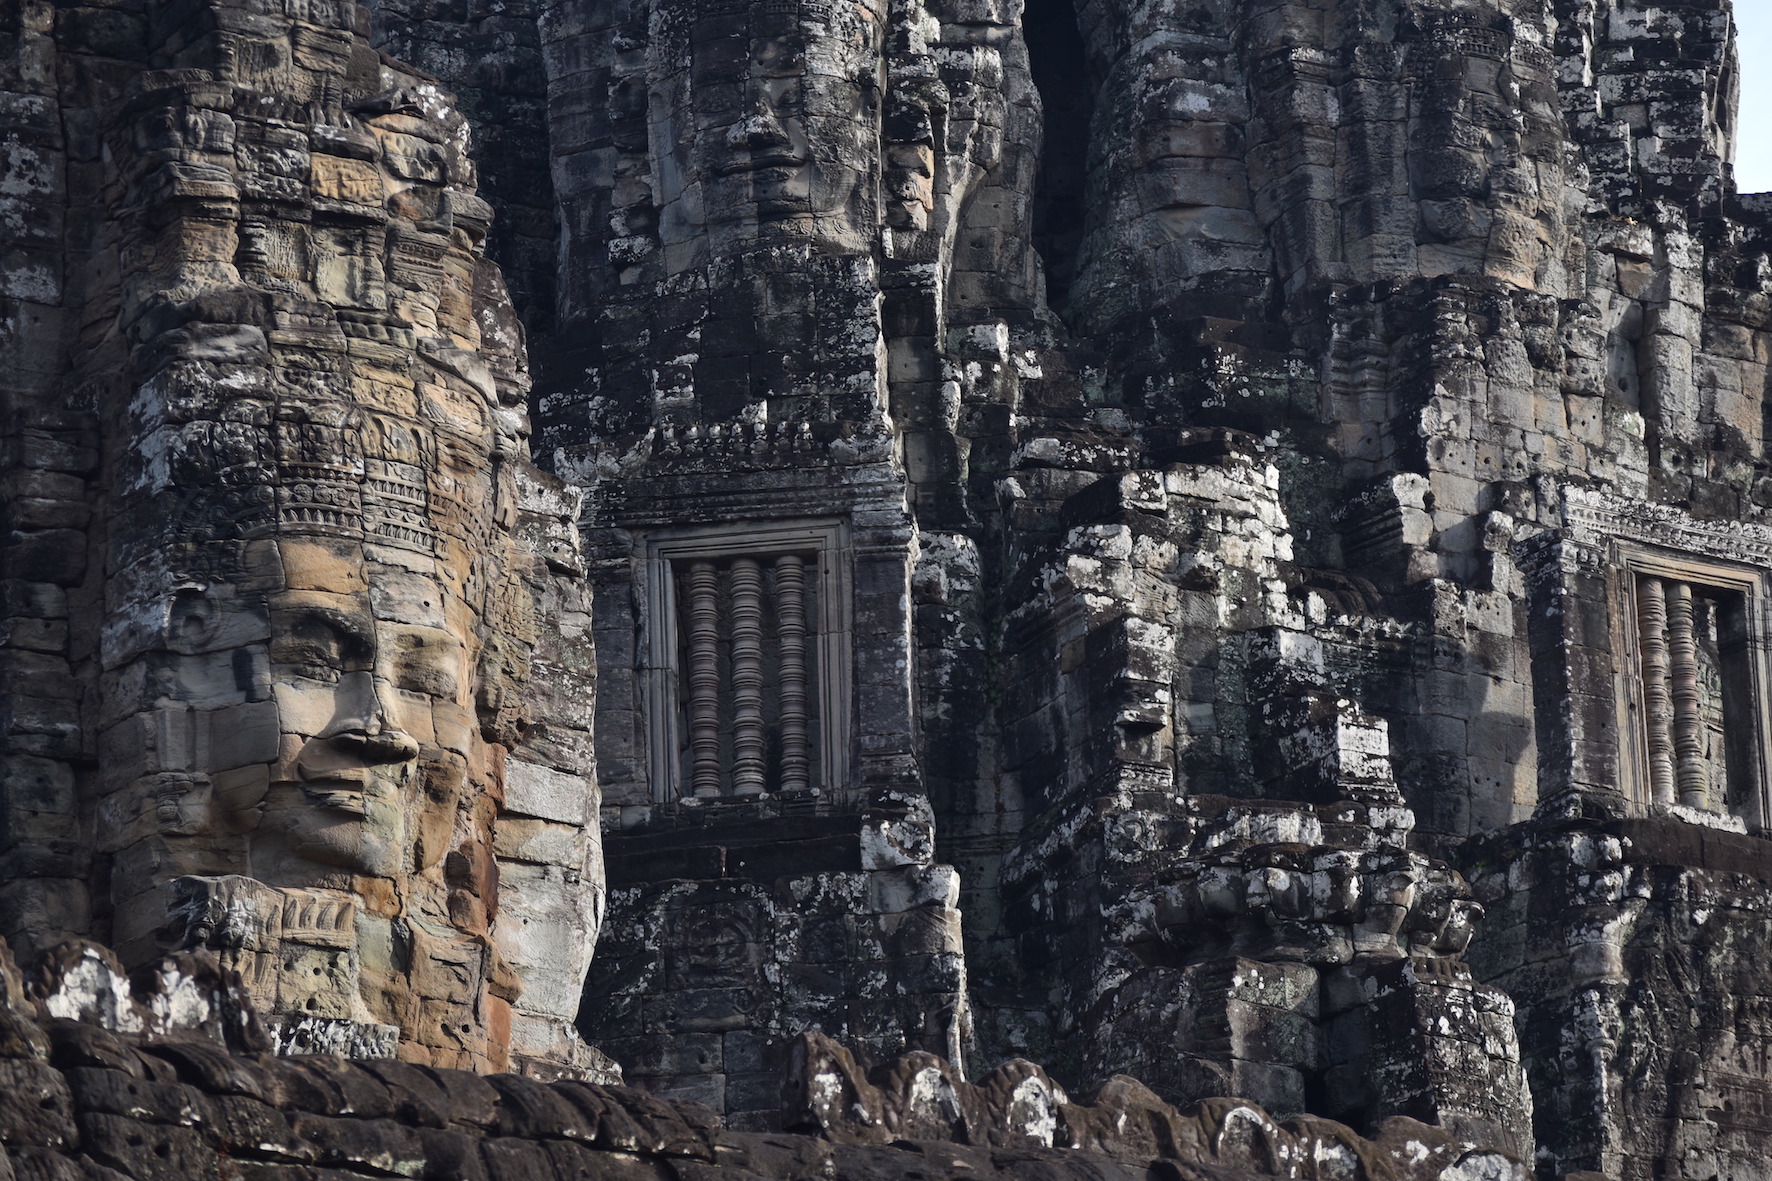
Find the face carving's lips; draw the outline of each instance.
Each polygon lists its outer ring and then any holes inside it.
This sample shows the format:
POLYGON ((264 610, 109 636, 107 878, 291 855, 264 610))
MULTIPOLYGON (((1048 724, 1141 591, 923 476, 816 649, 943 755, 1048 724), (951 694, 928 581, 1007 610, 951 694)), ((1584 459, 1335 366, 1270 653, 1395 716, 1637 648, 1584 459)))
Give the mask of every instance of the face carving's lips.
POLYGON ((310 778, 304 776, 301 786, 302 791, 317 807, 360 815, 367 814, 365 795, 367 771, 328 773, 322 777, 310 778))
POLYGON ((803 154, 791 151, 777 151, 764 153, 740 155, 720 168, 721 175, 727 176, 770 169, 792 170, 802 167, 809 161, 803 154))

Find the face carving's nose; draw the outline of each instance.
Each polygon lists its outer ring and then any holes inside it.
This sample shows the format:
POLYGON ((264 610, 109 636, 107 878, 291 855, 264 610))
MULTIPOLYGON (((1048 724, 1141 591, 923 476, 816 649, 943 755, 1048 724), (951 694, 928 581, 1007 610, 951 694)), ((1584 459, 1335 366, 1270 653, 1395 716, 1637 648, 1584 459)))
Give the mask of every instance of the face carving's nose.
POLYGON ((415 739, 401 730, 395 728, 381 730, 374 733, 364 733, 357 740, 360 752, 366 761, 374 763, 400 763, 416 759, 419 753, 419 747, 415 739))
POLYGON ((726 139, 730 147, 754 150, 786 145, 789 141, 773 110, 760 96, 754 103, 752 110, 729 129, 726 139))
POLYGON ((389 764, 415 760, 420 752, 417 741, 379 711, 367 719, 351 723, 330 736, 333 745, 373 764, 389 764))

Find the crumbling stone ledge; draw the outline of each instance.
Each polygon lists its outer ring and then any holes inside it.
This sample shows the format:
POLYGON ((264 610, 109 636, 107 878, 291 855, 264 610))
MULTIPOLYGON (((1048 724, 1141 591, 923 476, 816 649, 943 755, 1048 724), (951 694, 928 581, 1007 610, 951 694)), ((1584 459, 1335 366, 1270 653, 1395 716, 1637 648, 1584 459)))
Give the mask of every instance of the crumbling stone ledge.
POLYGON ((700 1181, 704 1178, 1018 1178, 1144 1181, 1284 1177, 1323 1181, 1524 1181, 1526 1166, 1506 1154, 1463 1144, 1444 1130, 1393 1117, 1370 1140, 1335 1122, 1306 1116, 1278 1122, 1245 1100, 1216 1099, 1179 1112, 1131 1078, 1113 1077, 1086 1102, 1076 1102, 1038 1066, 1016 1059, 974 1084, 934 1054, 910 1054, 866 1072, 850 1053, 823 1035, 802 1035, 783 1083, 783 1133, 735 1133, 699 1104, 663 1101, 638 1089, 434 1068, 388 1059, 274 1055, 237 979, 204 956, 177 956, 130 980, 102 946, 79 941, 55 949, 25 974, 0 943, 0 1180, 293 1181, 399 1177, 463 1181, 700 1181))

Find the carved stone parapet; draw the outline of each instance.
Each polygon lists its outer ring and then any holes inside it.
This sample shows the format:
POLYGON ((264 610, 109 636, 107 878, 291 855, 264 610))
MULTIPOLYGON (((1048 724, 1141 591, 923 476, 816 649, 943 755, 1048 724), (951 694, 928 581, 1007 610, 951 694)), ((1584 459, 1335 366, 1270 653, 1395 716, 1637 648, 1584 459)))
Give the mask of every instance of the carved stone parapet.
POLYGON ((363 969, 358 948, 357 899, 345 891, 273 887, 238 875, 218 877, 187 876, 173 881, 171 913, 177 947, 212 951, 226 968, 238 972, 256 1007, 264 1014, 272 1042, 281 1053, 334 1053, 357 1057, 391 1057, 402 1033, 398 1027, 371 1019, 363 999, 363 969))

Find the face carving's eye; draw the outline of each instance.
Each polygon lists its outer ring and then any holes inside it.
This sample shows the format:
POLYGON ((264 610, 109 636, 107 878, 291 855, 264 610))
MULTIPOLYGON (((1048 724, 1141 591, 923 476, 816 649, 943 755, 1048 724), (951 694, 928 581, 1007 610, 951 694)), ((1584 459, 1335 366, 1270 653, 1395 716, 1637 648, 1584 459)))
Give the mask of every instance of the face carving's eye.
POLYGON ((754 72, 760 75, 784 77, 798 75, 804 72, 806 61, 803 49, 792 42, 773 40, 758 45, 752 56, 752 67, 754 72))
POLYGON ((335 685, 344 673, 367 671, 372 666, 373 646, 368 636, 349 626, 345 619, 318 612, 301 612, 290 619, 285 627, 274 630, 270 654, 273 665, 282 675, 335 685))
POLYGON ((285 667, 295 677, 324 684, 336 684, 343 674, 336 666, 322 659, 290 661, 285 667))
POLYGON ((458 700, 460 687, 457 671, 457 648, 438 642, 428 642, 421 637, 404 636, 399 639, 391 673, 395 687, 404 692, 446 700, 458 700))

